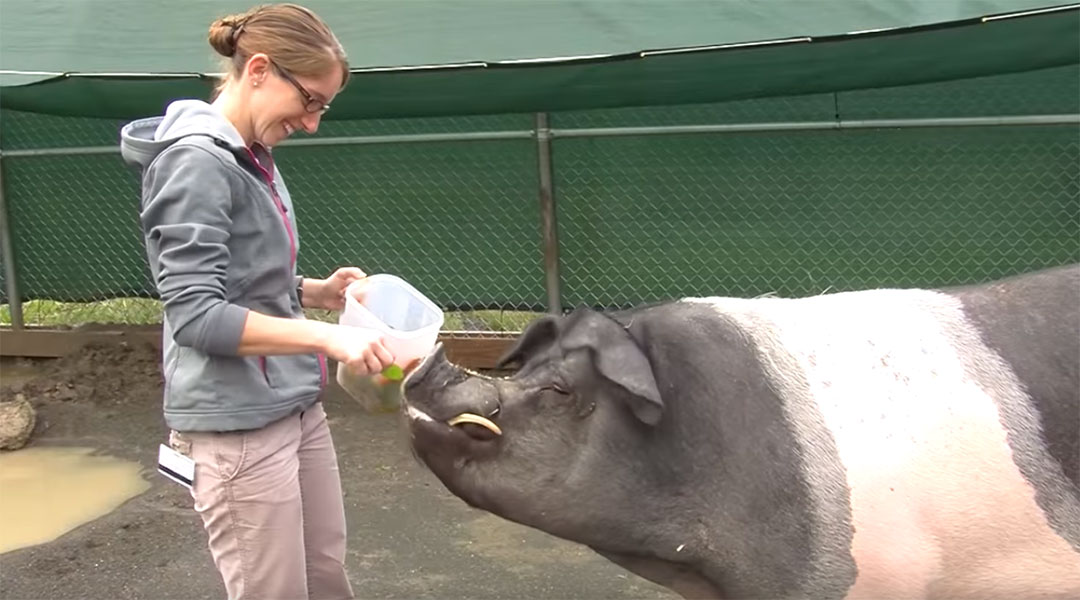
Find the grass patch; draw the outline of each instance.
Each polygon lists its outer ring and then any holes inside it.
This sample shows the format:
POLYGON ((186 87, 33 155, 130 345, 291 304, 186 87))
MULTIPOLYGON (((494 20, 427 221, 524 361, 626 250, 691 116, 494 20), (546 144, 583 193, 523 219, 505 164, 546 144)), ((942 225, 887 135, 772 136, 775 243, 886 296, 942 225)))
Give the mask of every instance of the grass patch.
POLYGON ((523 330, 525 326, 533 320, 546 314, 540 313, 520 311, 486 310, 484 311, 450 312, 445 314, 443 330, 468 331, 512 332, 523 330))
MULTIPOLYGON (((94 302, 63 302, 48 300, 31 300, 21 304, 24 324, 47 327, 73 327, 94 323, 112 323, 130 325, 143 325, 161 323, 161 303, 157 300, 145 298, 117 298, 94 302)), ((0 305, 0 325, 11 325, 11 314, 9 304, 0 305)))
MULTIPOLYGON (((142 298, 118 298, 101 301, 84 303, 34 300, 23 303, 23 320, 26 325, 59 328, 70 328, 91 324, 150 325, 160 323, 162 311, 160 300, 142 298)), ((545 313, 502 310, 447 312, 442 330, 455 331, 510 332, 521 331, 529 322, 545 313)), ((339 312, 317 309, 305 309, 305 314, 309 319, 337 323, 339 312)), ((0 306, 0 325, 11 325, 10 305, 4 304, 0 306)))

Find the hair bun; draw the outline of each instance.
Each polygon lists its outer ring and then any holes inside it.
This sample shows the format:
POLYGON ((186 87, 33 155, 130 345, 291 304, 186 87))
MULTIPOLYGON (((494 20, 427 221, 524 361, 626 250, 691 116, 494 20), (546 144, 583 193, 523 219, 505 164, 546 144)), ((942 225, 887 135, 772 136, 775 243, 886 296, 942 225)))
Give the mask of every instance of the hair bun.
POLYGON ((212 48, 218 53, 226 57, 231 57, 236 53, 237 45, 237 39, 242 31, 244 25, 245 19, 239 16, 227 16, 219 19, 213 22, 209 29, 208 40, 212 48))

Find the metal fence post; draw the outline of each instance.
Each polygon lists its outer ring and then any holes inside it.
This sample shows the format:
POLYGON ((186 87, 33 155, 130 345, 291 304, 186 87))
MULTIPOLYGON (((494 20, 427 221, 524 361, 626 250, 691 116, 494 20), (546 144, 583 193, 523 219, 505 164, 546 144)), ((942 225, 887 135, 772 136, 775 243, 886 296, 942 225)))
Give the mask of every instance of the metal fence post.
POLYGON ((6 291, 13 329, 18 330, 24 328, 21 299, 19 296, 16 278, 16 272, 7 207, 4 192, 2 155, 0 155, 0 250, 3 254, 3 265, 6 291))
POLYGON ((547 294, 548 312, 556 315, 562 313, 560 284, 558 230, 557 232, 556 202, 553 187, 553 174, 551 156, 551 130, 549 126, 547 113, 536 113, 535 120, 539 176, 539 196, 544 259, 545 285, 547 294))

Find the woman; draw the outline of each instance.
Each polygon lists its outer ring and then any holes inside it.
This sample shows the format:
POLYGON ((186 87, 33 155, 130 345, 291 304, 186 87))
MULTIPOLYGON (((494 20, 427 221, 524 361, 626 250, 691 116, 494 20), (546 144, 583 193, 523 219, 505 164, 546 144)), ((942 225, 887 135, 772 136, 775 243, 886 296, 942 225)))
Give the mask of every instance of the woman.
POLYGON ((319 396, 327 382, 325 355, 356 374, 376 374, 394 361, 375 332, 303 319, 301 308, 343 309, 345 287, 365 274, 355 267, 341 268, 324 280, 296 277, 298 238, 290 196, 270 150, 297 130, 315 133, 322 115, 349 78, 345 52, 326 24, 312 12, 297 5, 279 4, 216 20, 209 29, 209 44, 226 59, 227 73, 212 104, 190 99, 171 103, 163 117, 135 121, 124 128, 121 142, 124 159, 143 170, 141 216, 149 265, 164 305, 164 414, 173 448, 196 462, 192 495, 209 537, 210 549, 230 598, 352 598, 344 566, 346 536, 342 494, 335 452, 319 396))

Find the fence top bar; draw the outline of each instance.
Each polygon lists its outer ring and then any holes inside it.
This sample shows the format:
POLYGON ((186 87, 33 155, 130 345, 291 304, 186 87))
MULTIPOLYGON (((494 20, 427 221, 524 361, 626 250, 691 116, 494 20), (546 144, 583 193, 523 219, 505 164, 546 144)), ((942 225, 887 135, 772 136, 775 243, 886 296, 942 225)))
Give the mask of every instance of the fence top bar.
POLYGON ((287 147, 298 146, 354 145, 369 144, 411 143, 434 142, 477 141, 491 141, 513 139, 530 139, 534 136, 534 132, 529 130, 520 130, 516 131, 466 132, 455 133, 409 134, 335 137, 321 138, 301 138, 285 141, 282 145, 287 147))
POLYGON ((71 147, 44 148, 6 150, 0 150, 0 157, 6 158, 51 156, 83 155, 104 154, 117 154, 121 151, 119 145, 114 146, 93 146, 71 147))
MULTIPOLYGON (((867 129, 944 128, 958 127, 1080 125, 1080 114, 1056 114, 977 117, 822 121, 695 125, 673 126, 551 129, 544 132, 552 137, 571 138, 651 135, 746 133, 762 132, 867 129)), ((490 141, 534 138, 539 134, 534 130, 472 132, 437 134, 413 134, 311 138, 290 140, 283 143, 285 147, 474 141, 490 141)), ((109 154, 119 153, 119 146, 87 146, 75 147, 0 150, 0 158, 51 156, 109 154)))
POLYGON ((552 137, 573 138, 646 135, 748 133, 760 132, 871 129, 942 128, 988 126, 1080 125, 1080 113, 1059 115, 1040 115, 984 117, 860 120, 842 120, 807 122, 790 122, 639 127, 551 129, 552 137))
MULTIPOLYGON (((334 137, 318 138, 300 138, 282 142, 281 147, 382 144, 469 141, 491 141, 513 139, 531 139, 536 135, 530 130, 515 131, 472 132, 439 134, 414 134, 334 137)), ((0 150, 0 157, 9 158, 39 156, 53 156, 99 154, 112 154, 119 153, 121 147, 117 146, 95 146, 0 150)))

